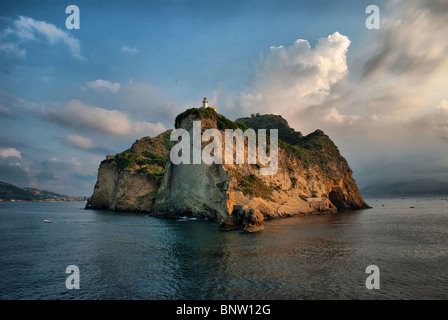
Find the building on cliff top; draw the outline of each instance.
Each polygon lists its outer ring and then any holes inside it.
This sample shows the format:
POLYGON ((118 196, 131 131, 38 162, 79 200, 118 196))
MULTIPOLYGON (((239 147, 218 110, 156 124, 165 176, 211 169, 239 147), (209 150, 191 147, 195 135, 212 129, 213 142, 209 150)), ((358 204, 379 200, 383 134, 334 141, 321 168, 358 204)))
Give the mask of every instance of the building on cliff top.
POLYGON ((216 107, 210 106, 208 105, 208 101, 206 97, 204 97, 204 99, 202 103, 203 103, 202 107, 199 109, 205 109, 209 108, 213 109, 216 113, 216 107))

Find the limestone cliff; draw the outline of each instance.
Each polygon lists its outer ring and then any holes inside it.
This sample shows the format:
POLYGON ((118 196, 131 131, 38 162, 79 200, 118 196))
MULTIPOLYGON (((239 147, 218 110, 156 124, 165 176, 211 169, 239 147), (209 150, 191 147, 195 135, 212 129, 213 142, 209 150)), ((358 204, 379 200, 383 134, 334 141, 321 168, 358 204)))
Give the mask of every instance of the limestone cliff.
POLYGON ((164 172, 167 154, 173 143, 169 139, 171 130, 154 138, 146 137, 136 141, 131 148, 114 156, 110 156, 100 164, 97 181, 95 185, 93 195, 88 199, 87 208, 115 210, 116 211, 127 211, 148 212, 152 210, 154 206, 156 197, 164 172))
POLYGON ((189 109, 176 118, 175 127, 187 130, 191 133, 193 121, 201 119, 202 131, 211 128, 216 128, 224 135, 224 129, 260 129, 279 128, 278 171, 272 175, 259 175, 260 164, 182 164, 175 165, 170 161, 169 152, 174 143, 169 140, 170 130, 154 138, 147 137, 137 141, 131 148, 109 160, 104 160, 100 166, 96 186, 88 205, 93 208, 101 208, 126 211, 144 211, 156 216, 167 217, 187 216, 212 218, 221 221, 228 219, 232 213, 234 206, 243 206, 258 212, 266 219, 350 209, 360 209, 368 207, 362 198, 347 163, 329 137, 319 130, 304 137, 290 127, 281 116, 268 115, 239 119, 233 122, 212 110, 189 109))

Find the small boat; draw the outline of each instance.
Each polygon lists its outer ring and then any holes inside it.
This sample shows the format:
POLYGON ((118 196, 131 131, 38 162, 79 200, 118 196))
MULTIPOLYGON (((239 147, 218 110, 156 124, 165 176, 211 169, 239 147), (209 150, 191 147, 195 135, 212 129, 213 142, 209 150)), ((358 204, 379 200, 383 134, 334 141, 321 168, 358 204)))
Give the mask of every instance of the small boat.
POLYGON ((44 220, 45 223, 52 223, 52 220, 44 220))

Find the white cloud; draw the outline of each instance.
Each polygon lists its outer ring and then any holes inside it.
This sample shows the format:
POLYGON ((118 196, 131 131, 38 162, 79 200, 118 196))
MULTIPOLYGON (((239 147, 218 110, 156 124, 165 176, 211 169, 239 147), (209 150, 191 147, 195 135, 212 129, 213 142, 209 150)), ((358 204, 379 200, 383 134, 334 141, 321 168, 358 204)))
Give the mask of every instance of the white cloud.
POLYGON ((448 179, 448 167, 441 159, 447 159, 448 127, 448 65, 448 37, 448 3, 443 1, 414 1, 397 1, 384 8, 388 10, 388 20, 382 23, 380 32, 368 32, 364 49, 351 53, 354 65, 348 66, 357 73, 351 73, 353 81, 345 78, 332 86, 329 95, 320 103, 296 114, 294 120, 296 124, 309 123, 323 130, 336 140, 344 155, 348 155, 349 163, 362 164, 363 168, 358 174, 365 179, 390 180, 404 180, 430 176, 438 170, 440 178, 448 179), (381 167, 380 163, 386 163, 390 168, 381 167), (355 120, 352 115, 360 116, 355 120))
POLYGON ((108 92, 114 93, 118 92, 121 86, 120 83, 113 83, 106 80, 99 79, 91 82, 87 82, 86 85, 89 88, 100 91, 103 90, 110 91, 108 92))
POLYGON ((21 154, 21 152, 14 148, 1 148, 0 151, 0 157, 3 158, 15 157, 16 158, 22 159, 21 154))
POLYGON ((376 32, 366 30, 364 40, 349 50, 350 41, 346 36, 336 33, 319 40, 314 48, 305 40, 299 39, 294 44, 272 47, 254 62, 254 71, 245 92, 236 97, 229 94, 228 99, 221 102, 227 114, 232 113, 235 117, 246 116, 253 112, 282 114, 294 128, 306 134, 320 128, 333 139, 354 169, 363 168, 355 174, 365 183, 375 179, 394 180, 430 176, 437 168, 448 181, 448 165, 441 160, 448 158, 448 66, 448 1, 415 0, 403 1, 398 0, 384 5, 383 11, 388 13, 388 19, 381 24, 381 29, 376 32), (348 49, 351 59, 347 63, 348 49), (387 171, 381 163, 389 165, 387 171))
POLYGON ((5 43, 0 45, 0 51, 17 58, 25 58, 26 56, 26 50, 24 49, 20 49, 16 44, 12 43, 5 43))
POLYGON ((344 115, 340 113, 339 112, 336 108, 331 108, 331 109, 327 115, 325 116, 325 120, 329 122, 333 122, 339 124, 352 124, 362 118, 358 115, 344 115))
POLYGON ((122 46, 121 50, 122 52, 126 52, 130 54, 134 54, 138 53, 138 49, 134 47, 122 46))
POLYGON ((71 53, 74 57, 78 59, 83 60, 84 58, 81 54, 81 50, 79 40, 75 38, 70 34, 58 28, 53 24, 42 21, 36 20, 32 18, 20 16, 13 24, 13 28, 9 28, 8 34, 15 34, 21 40, 27 40, 38 41, 36 35, 38 34, 42 35, 52 44, 58 41, 62 41, 68 46, 71 53))
POLYGON ((83 149, 89 150, 90 149, 93 147, 93 144, 91 140, 87 138, 81 136, 75 135, 68 135, 64 140, 68 142, 70 144, 78 148, 83 149))
POLYGON ((313 49, 307 40, 299 39, 292 45, 272 46, 269 51, 261 54, 259 59, 254 63, 254 72, 248 87, 248 93, 243 93, 228 104, 229 109, 242 109, 246 115, 254 112, 283 114, 293 126, 305 133, 311 132, 317 127, 333 133, 347 136, 351 132, 361 133, 358 138, 372 137, 378 140, 394 134, 398 128, 402 128, 403 137, 407 129, 412 132, 412 123, 433 114, 434 107, 448 98, 448 56, 444 53, 448 51, 448 3, 441 1, 396 1, 388 7, 388 20, 382 22, 381 32, 368 32, 365 45, 358 45, 358 51, 350 53, 353 55, 351 70, 356 70, 357 74, 351 73, 351 80, 347 78, 349 68, 346 57, 351 40, 337 32, 319 40, 313 49))
POLYGON ((441 101, 439 105, 437 107, 438 112, 440 112, 448 115, 448 100, 445 100, 441 101))
POLYGON ((411 121, 412 127, 422 134, 424 134, 429 137, 434 137, 444 142, 448 142, 448 100, 443 100, 429 113, 415 118, 411 121))
POLYGON ((78 100, 72 100, 65 105, 65 107, 56 109, 46 109, 43 113, 48 120, 66 127, 70 127, 82 132, 86 129, 104 134, 127 137, 139 138, 143 136, 152 136, 160 133, 166 129, 164 125, 160 123, 153 123, 145 121, 140 121, 132 120, 127 112, 116 110, 109 110, 97 107, 87 105, 78 100))
POLYGON ((328 37, 320 39, 313 49, 307 40, 299 39, 289 46, 270 47, 269 51, 260 55, 259 59, 254 64, 254 73, 250 81, 249 94, 241 94, 236 105, 241 105, 248 114, 255 111, 266 113, 273 112, 282 114, 288 117, 297 111, 322 102, 329 94, 333 84, 345 77, 348 69, 346 59, 346 54, 351 41, 346 36, 336 32, 328 37))

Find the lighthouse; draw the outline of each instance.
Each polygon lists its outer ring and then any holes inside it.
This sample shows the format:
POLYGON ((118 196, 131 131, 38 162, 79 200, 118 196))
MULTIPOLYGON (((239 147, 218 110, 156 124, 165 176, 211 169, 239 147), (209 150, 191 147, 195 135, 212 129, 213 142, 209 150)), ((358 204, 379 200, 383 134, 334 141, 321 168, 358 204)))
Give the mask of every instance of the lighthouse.
POLYGON ((214 109, 212 110, 216 111, 216 107, 210 106, 208 105, 208 101, 206 97, 204 97, 204 100, 202 102, 203 104, 201 108, 199 109, 214 109))

